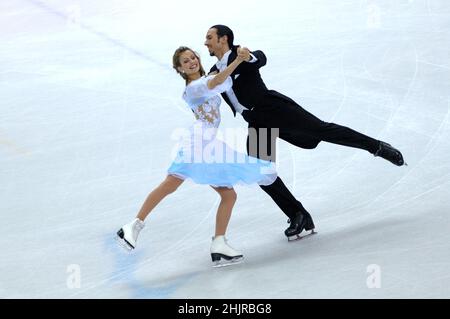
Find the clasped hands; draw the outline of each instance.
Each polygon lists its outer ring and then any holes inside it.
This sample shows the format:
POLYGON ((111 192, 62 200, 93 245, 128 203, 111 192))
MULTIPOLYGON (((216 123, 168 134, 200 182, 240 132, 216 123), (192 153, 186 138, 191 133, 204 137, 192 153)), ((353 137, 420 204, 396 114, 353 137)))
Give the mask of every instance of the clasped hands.
POLYGON ((250 50, 246 47, 240 47, 240 45, 237 49, 237 55, 238 53, 237 59, 248 62, 251 60, 250 50))

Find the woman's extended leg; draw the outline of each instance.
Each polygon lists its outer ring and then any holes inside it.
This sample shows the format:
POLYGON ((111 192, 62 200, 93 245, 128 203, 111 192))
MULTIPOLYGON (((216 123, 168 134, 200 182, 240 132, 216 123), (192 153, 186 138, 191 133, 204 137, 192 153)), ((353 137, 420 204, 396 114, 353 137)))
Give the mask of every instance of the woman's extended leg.
POLYGON ((142 206, 136 217, 143 222, 148 215, 159 203, 163 199, 168 195, 172 193, 185 181, 172 175, 168 175, 164 181, 156 188, 149 194, 142 206))
POLYGON ((117 233, 117 237, 120 244, 126 249, 130 250, 135 248, 137 239, 140 232, 144 227, 144 220, 153 209, 160 203, 163 198, 172 193, 182 184, 183 180, 174 176, 168 175, 164 181, 148 195, 135 219, 122 227, 117 233))

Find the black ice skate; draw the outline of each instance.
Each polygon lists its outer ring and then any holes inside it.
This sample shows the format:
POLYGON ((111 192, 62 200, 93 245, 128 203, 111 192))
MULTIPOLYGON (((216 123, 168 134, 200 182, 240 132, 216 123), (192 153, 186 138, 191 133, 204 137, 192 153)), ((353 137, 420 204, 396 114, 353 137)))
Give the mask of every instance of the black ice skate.
POLYGON ((306 211, 302 212, 298 212, 292 220, 287 220, 290 225, 285 231, 285 235, 288 237, 288 241, 295 241, 314 234, 317 234, 313 220, 310 214, 306 211), (307 231, 308 233, 301 234, 303 230, 307 231))
POLYGON ((223 236, 214 236, 212 242, 210 252, 211 250, 211 256, 213 263, 213 267, 222 267, 237 264, 243 261, 243 254, 237 251, 228 245, 226 238, 223 236))
POLYGON ((387 143, 380 141, 379 147, 377 151, 375 152, 374 156, 377 157, 381 157, 385 159, 398 166, 407 165, 404 161, 403 157, 401 152, 387 143))
MULTIPOLYGON (((306 211, 305 211, 302 213, 306 215, 305 218, 306 218, 305 227, 304 229, 307 231, 314 231, 315 227, 313 220, 310 214, 306 211)), ((287 221, 288 225, 289 223, 290 225, 291 221, 289 218, 287 221)))

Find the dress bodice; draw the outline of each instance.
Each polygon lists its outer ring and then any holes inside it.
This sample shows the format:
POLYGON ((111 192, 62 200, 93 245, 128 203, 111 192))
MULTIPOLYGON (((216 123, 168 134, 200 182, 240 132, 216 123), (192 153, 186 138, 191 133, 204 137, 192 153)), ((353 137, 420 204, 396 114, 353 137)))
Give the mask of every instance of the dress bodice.
POLYGON ((232 81, 229 76, 226 81, 212 89, 208 89, 207 83, 213 76, 204 77, 205 76, 193 81, 188 85, 187 85, 183 94, 183 98, 189 106, 192 109, 197 120, 200 121, 207 126, 217 128, 220 123, 220 109, 221 99, 219 94, 232 88, 232 81))

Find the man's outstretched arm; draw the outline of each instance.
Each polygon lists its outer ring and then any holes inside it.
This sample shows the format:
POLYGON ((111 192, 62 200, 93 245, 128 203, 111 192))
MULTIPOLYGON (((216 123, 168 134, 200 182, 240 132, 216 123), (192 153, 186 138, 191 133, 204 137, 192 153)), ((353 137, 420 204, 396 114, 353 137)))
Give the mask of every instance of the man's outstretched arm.
POLYGON ((238 51, 238 55, 239 55, 243 58, 246 63, 242 63, 238 68, 236 72, 237 74, 241 71, 247 71, 256 70, 262 67, 266 64, 267 60, 266 56, 265 55, 262 50, 251 51, 247 48, 243 47, 245 48, 239 48, 238 51))

